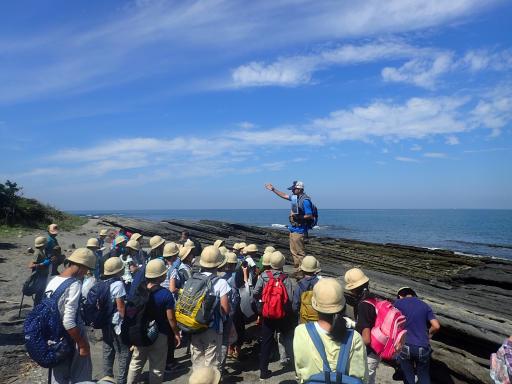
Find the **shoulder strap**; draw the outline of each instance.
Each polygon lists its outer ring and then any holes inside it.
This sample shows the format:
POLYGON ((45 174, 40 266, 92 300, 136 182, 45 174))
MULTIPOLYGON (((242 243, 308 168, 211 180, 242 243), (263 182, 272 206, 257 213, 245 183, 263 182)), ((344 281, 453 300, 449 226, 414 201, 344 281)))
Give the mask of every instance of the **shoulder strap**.
POLYGON ((314 321, 306 323, 306 328, 310 337, 312 340, 323 362, 323 370, 325 377, 325 382, 330 384, 331 382, 330 378, 331 370, 327 358, 324 345, 317 330, 316 330, 314 321))
POLYGON ((278 278, 278 280, 282 282, 282 284, 287 277, 284 273, 281 273, 278 278))
POLYGON ((347 331, 345 335, 345 340, 340 346, 340 352, 338 358, 336 369, 336 382, 337 384, 341 383, 342 379, 342 375, 346 374, 348 360, 349 358, 349 353, 351 348, 353 335, 353 330, 347 328, 347 331))
POLYGON ((273 273, 269 270, 267 270, 266 273, 269 279, 269 281, 273 280, 274 278, 273 273))
POLYGON ((60 284, 58 288, 52 293, 50 297, 59 300, 60 296, 64 293, 66 289, 70 287, 73 283, 77 281, 77 279, 73 278, 68 278, 60 284))
POLYGON ((363 302, 367 303, 369 304, 375 307, 376 307, 377 303, 377 299, 373 298, 368 298, 362 301, 363 302))

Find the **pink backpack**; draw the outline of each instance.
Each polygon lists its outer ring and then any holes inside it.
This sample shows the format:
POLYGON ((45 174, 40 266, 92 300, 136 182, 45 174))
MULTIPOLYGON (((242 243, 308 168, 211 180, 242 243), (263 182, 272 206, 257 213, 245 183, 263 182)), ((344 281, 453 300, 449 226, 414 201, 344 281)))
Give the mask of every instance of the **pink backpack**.
POLYGON ((406 317, 388 301, 384 300, 378 300, 374 298, 370 298, 363 301, 374 306, 377 316, 374 326, 371 330, 371 348, 384 360, 393 360, 400 351, 405 341, 406 332, 405 327, 406 317))

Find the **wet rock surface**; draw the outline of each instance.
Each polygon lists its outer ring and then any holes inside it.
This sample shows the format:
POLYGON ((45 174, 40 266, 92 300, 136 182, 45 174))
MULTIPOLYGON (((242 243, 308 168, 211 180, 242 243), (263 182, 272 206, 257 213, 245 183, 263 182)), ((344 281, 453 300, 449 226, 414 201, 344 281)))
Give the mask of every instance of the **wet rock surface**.
MULTIPOLYGON (((393 299, 399 287, 412 286, 433 309, 442 325, 442 331, 435 336, 432 344, 434 349, 432 365, 433 381, 441 383, 490 383, 489 372, 489 355, 497 350, 502 341, 512 333, 511 309, 512 305, 512 262, 488 257, 472 257, 445 250, 434 250, 394 244, 379 244, 343 239, 311 237, 306 242, 307 253, 319 258, 322 266, 322 274, 338 277, 343 276, 346 270, 355 266, 363 268, 370 278, 371 291, 384 298, 393 299)), ((285 254, 291 263, 288 247, 288 233, 284 231, 215 221, 189 221, 167 220, 157 222, 116 217, 103 217, 102 223, 140 233, 147 237, 158 234, 170 241, 177 240, 183 230, 189 230, 191 238, 196 239, 204 245, 211 244, 217 239, 226 239, 227 246, 237 242, 255 243, 261 248, 267 245, 273 245, 285 254)))

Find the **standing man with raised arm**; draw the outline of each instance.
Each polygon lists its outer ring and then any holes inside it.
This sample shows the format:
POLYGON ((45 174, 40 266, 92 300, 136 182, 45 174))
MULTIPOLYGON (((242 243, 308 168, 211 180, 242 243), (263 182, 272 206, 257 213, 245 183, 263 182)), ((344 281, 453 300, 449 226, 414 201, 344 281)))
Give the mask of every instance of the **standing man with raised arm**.
POLYGON ((301 181, 294 181, 292 186, 287 189, 292 191, 292 195, 289 195, 274 188, 273 184, 266 184, 265 187, 283 199, 291 201, 291 209, 289 218, 290 222, 288 228, 290 232, 289 236, 290 242, 290 251, 294 261, 294 265, 296 269, 296 274, 300 273, 300 266, 305 255, 305 251, 304 236, 308 234, 309 222, 313 220, 313 215, 311 199, 304 192, 304 183, 301 181))

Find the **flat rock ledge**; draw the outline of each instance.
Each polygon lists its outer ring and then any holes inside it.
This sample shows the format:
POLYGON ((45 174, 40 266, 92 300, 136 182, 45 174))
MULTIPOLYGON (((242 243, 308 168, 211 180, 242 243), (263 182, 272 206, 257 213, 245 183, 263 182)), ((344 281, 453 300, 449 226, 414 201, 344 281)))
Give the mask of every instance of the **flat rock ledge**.
MULTIPOLYGON (((421 298, 431 305, 442 325, 442 330, 434 337, 432 363, 433 381, 437 383, 491 383, 489 375, 489 355, 496 351, 504 339, 512 334, 511 310, 512 306, 512 261, 487 257, 476 257, 461 255, 445 250, 436 250, 393 244, 381 244, 343 239, 326 238, 310 236, 306 245, 307 252, 320 260, 323 275, 341 278, 350 267, 361 267, 370 278, 371 291, 384 298, 393 299, 400 286, 412 286, 421 298)), ((284 253, 290 263, 291 257, 289 252, 288 233, 281 230, 206 220, 198 221, 164 220, 160 222, 109 216, 103 218, 99 224, 122 228, 148 236, 159 234, 169 241, 176 241, 183 230, 188 230, 192 238, 196 239, 204 245, 212 244, 216 239, 225 239, 228 245, 242 241, 256 244, 261 248, 271 244, 284 253)))

